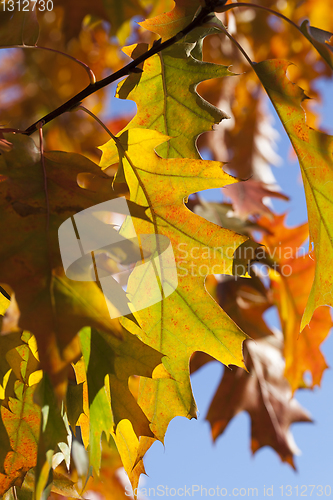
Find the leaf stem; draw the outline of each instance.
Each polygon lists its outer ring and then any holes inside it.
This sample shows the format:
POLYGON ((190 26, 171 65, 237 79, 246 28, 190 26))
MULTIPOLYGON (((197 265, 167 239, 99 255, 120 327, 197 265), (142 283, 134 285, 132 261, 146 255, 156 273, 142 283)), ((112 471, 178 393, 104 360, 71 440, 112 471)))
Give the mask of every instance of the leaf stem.
POLYGON ((226 28, 220 28, 222 32, 223 33, 231 40, 234 45, 238 48, 245 58, 249 63, 252 69, 255 63, 251 60, 249 56, 243 48, 233 36, 228 32, 226 28))
POLYGON ((126 76, 132 72, 138 72, 142 71, 136 67, 150 57, 171 46, 183 38, 194 29, 206 21, 212 11, 211 7, 204 6, 190 24, 174 36, 162 43, 161 40, 157 40, 150 49, 132 61, 121 69, 105 78, 89 85, 84 89, 66 102, 34 123, 26 129, 23 133, 27 135, 30 135, 38 130, 38 124, 42 121, 46 124, 66 112, 80 105, 81 101, 90 95, 121 78, 121 77, 126 76))
POLYGON ((88 65, 82 61, 68 54, 55 49, 42 46, 34 45, 13 45, 9 46, 6 46, 6 49, 14 48, 29 49, 39 49, 48 51, 59 54, 77 63, 83 67, 89 76, 90 84, 92 84, 96 83, 96 77, 94 73, 88 65))
POLYGON ((118 139, 117 138, 108 128, 95 114, 85 107, 81 105, 79 105, 72 111, 81 110, 85 112, 90 115, 93 119, 97 121, 101 126, 116 143, 118 142, 118 139))
POLYGON ((286 21, 292 25, 304 35, 301 31, 298 25, 292 21, 292 20, 275 10, 256 4, 241 2, 238 3, 230 4, 222 8, 224 9, 220 12, 225 12, 236 7, 258 8, 259 9, 264 10, 286 21))

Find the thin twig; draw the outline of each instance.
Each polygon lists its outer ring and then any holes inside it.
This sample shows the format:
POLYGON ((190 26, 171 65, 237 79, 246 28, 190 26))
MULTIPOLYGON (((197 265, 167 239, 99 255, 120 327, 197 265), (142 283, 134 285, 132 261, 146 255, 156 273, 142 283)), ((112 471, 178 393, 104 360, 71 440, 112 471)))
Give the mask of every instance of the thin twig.
POLYGON ((121 77, 126 76, 132 72, 140 72, 138 65, 159 52, 171 46, 183 38, 194 29, 199 26, 208 19, 212 11, 212 8, 205 6, 201 10, 192 22, 186 27, 174 36, 162 43, 161 40, 156 41, 150 49, 132 61, 124 67, 116 72, 103 79, 91 84, 56 109, 46 115, 27 128, 24 132, 26 135, 30 135, 38 130, 38 124, 42 121, 46 124, 66 112, 80 105, 81 101, 90 95, 121 78, 121 77))

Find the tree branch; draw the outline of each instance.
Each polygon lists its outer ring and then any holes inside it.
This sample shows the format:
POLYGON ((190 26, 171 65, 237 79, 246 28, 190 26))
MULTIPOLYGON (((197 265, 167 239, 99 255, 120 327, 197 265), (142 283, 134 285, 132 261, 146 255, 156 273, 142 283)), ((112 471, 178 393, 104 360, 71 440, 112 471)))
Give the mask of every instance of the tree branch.
POLYGON ((202 8, 198 14, 187 27, 186 27, 174 36, 162 43, 161 44, 161 39, 157 40, 150 49, 140 56, 132 61, 121 69, 105 78, 94 83, 90 83, 87 87, 60 106, 54 110, 38 120, 22 132, 27 135, 30 135, 38 130, 38 125, 42 121, 44 125, 66 112, 71 110, 80 105, 83 99, 117 80, 122 77, 134 72, 139 72, 138 65, 140 64, 152 56, 176 43, 183 38, 194 29, 209 19, 209 17, 213 10, 213 6, 211 4, 212 2, 207 2, 209 5, 202 8))

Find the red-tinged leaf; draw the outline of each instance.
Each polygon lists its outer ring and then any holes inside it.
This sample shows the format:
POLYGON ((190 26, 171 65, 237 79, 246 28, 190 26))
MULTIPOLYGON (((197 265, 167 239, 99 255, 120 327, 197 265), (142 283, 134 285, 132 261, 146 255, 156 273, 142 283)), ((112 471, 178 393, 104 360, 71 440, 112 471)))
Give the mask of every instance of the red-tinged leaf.
POLYGON ((295 469, 293 456, 299 452, 290 430, 290 425, 295 422, 311 422, 309 415, 292 396, 291 388, 284 376, 284 363, 281 353, 282 345, 281 340, 274 336, 270 336, 256 341, 247 341, 245 349, 247 353, 245 357, 250 374, 239 368, 231 370, 225 369, 222 379, 207 414, 206 418, 210 423, 214 440, 223 432, 232 418, 241 411, 247 411, 251 418, 251 433, 252 437, 251 446, 253 453, 264 446, 270 446, 278 453, 282 461, 287 462, 295 469))
MULTIPOLYGON (((2 324, 2 331, 10 331, 16 328, 26 329, 36 335, 42 368, 48 372, 60 398, 65 395, 68 365, 80 355, 80 345, 76 335, 83 326, 90 324, 119 336, 121 329, 117 320, 111 320, 103 293, 94 282, 83 282, 70 280, 64 275, 58 241, 58 228, 65 219, 87 207, 112 198, 111 188, 99 194, 79 187, 76 176, 83 171, 101 177, 100 169, 89 160, 79 155, 63 153, 47 153, 44 158, 46 175, 44 179, 40 153, 31 139, 25 136, 13 135, 10 139, 14 146, 10 152, 2 154, 0 158, 0 171, 8 176, 8 180, 0 184, 2 218, 0 224, 1 230, 8 233, 8 247, 2 248, 0 266, 0 281, 9 284, 15 293, 2 324)), ((111 182, 105 175, 105 182, 111 182)))
POLYGON ((14 376, 12 395, 8 395, 6 386, 5 393, 6 398, 2 401, 1 420, 1 466, 4 477, 1 485, 4 492, 18 478, 18 485, 22 482, 28 469, 37 465, 36 499, 42 498, 44 488, 50 478, 51 467, 56 465, 65 459, 69 465, 70 434, 68 426, 59 409, 50 384, 45 384, 46 376, 36 392, 36 385, 30 384, 30 377, 38 368, 38 362, 33 353, 35 340, 27 331, 22 335, 12 334, 2 338, 5 349, 1 348, 1 354, 6 356, 6 360, 14 376), (35 402, 38 400, 39 407, 35 402), (10 444, 8 448, 8 437, 10 444), (54 451, 58 452, 53 456, 54 451))
POLYGON ((8 408, 1 406, 1 416, 10 441, 11 451, 8 451, 4 462, 4 468, 5 474, 0 474, 0 494, 2 495, 17 481, 23 481, 25 475, 30 468, 35 466, 37 461, 37 455, 38 441, 40 426, 40 418, 41 412, 39 407, 33 401, 33 394, 36 386, 28 387, 22 382, 18 381, 15 384, 15 398, 9 398, 8 408))
POLYGON ((307 202, 309 223, 310 241, 315 256, 316 266, 314 281, 301 324, 301 329, 308 325, 316 308, 322 305, 333 305, 333 297, 331 293, 333 282, 333 228, 332 224, 333 216, 333 201, 331 187, 333 180, 333 137, 312 129, 306 124, 304 111, 300 105, 306 97, 302 89, 288 80, 286 73, 289 63, 282 60, 271 60, 252 65, 254 69, 264 86, 289 136, 299 160, 301 168, 307 202))
POLYGON ((271 187, 260 181, 252 179, 247 180, 233 185, 227 186, 223 189, 225 195, 231 198, 235 217, 238 217, 243 220, 247 219, 249 215, 270 214, 271 212, 268 206, 264 204, 263 199, 269 197, 282 199, 288 201, 289 197, 275 190, 271 189, 271 187))

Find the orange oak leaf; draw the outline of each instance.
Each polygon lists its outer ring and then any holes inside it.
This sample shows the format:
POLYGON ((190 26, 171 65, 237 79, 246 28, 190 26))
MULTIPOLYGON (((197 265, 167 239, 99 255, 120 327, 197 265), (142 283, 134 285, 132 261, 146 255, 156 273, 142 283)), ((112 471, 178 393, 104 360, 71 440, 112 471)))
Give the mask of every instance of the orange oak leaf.
POLYGON ((286 362, 285 375, 289 382, 293 391, 301 387, 313 387, 320 384, 323 372, 327 367, 325 359, 320 349, 321 344, 327 336, 333 324, 328 308, 320 308, 314 312, 311 322, 299 334, 302 316, 312 285, 315 269, 315 262, 311 258, 302 245, 308 236, 308 224, 292 228, 288 228, 285 224, 285 215, 280 215, 271 220, 264 218, 260 219, 260 224, 270 229, 271 233, 264 236, 263 243, 267 247, 270 258, 278 265, 279 272, 271 272, 273 299, 278 309, 285 341, 284 350, 284 355, 286 362), (311 374, 311 381, 306 383, 305 378, 307 373, 311 374))
POLYGON ((292 392, 289 383, 284 377, 284 361, 282 355, 282 339, 272 335, 255 341, 245 341, 245 358, 249 373, 236 367, 232 370, 225 369, 222 379, 208 411, 206 418, 210 423, 214 440, 223 432, 232 418, 241 411, 247 411, 251 418, 251 430, 252 436, 251 447, 253 453, 265 446, 271 446, 279 455, 281 460, 288 463, 295 469, 293 456, 299 452, 289 428, 293 422, 311 422, 309 415, 292 396, 292 392))
POLYGON ((309 324, 315 310, 321 305, 333 305, 332 294, 333 274, 332 270, 333 256, 333 250, 332 246, 333 236, 332 220, 333 208, 331 190, 331 183, 333 179, 333 137, 308 126, 302 104, 307 98, 302 88, 291 82, 287 77, 286 73, 290 63, 285 60, 275 59, 251 65, 258 76, 273 104, 297 154, 301 169, 307 203, 310 239, 316 261, 315 275, 310 293, 303 316, 301 325, 302 329, 309 324))
POLYGON ((41 409, 33 402, 33 394, 36 386, 27 387, 23 382, 17 381, 15 384, 15 398, 9 398, 8 408, 1 405, 1 415, 10 443, 11 450, 7 454, 4 463, 4 470, 5 474, 0 473, 0 495, 2 495, 16 482, 23 481, 24 477, 28 470, 36 465, 37 461, 38 438, 39 434, 41 409))
POLYGON ((154 18, 145 20, 139 24, 146 29, 156 33, 164 40, 170 38, 179 32, 191 22, 195 13, 200 6, 199 0, 176 0, 174 9, 169 12, 160 15, 154 18))

